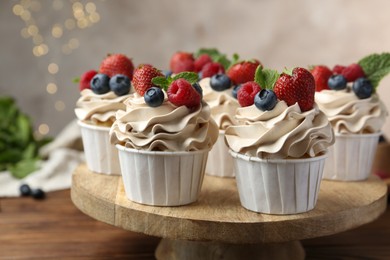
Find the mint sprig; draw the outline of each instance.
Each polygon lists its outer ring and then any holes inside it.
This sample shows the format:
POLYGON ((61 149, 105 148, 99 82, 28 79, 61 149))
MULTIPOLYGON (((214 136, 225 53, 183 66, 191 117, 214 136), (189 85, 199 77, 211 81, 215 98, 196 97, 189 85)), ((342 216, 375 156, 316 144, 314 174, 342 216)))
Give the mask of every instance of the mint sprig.
POLYGON ((365 57, 361 59, 358 63, 362 68, 365 73, 366 76, 371 83, 375 90, 379 84, 379 83, 386 75, 390 73, 390 53, 382 53, 380 54, 372 54, 365 57))
POLYGON ((199 80, 198 74, 193 72, 182 72, 172 76, 166 77, 162 76, 154 77, 152 80, 152 84, 160 87, 166 91, 171 83, 176 80, 182 78, 186 80, 191 84, 193 84, 199 80))
POLYGON ((254 81, 258 84, 264 89, 273 89, 276 82, 280 75, 276 70, 266 69, 264 69, 260 64, 256 69, 254 81))
POLYGON ((194 57, 197 58, 201 55, 204 54, 206 54, 215 62, 221 63, 225 70, 226 70, 233 64, 237 62, 239 58, 238 54, 233 54, 233 56, 232 60, 229 60, 226 55, 221 53, 215 48, 200 48, 195 54, 194 52, 194 57))

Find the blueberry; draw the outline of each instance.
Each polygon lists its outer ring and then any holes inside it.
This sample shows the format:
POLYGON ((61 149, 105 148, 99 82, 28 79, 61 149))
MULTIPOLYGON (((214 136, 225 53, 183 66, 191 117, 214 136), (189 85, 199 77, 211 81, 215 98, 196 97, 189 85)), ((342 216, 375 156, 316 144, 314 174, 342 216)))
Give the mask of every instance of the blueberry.
POLYGON ((237 99, 237 93, 239 89, 240 89, 242 85, 240 84, 235 86, 234 87, 232 91, 232 96, 237 99))
POLYGON ((90 83, 92 91, 97 94, 104 94, 110 91, 110 88, 109 83, 110 79, 107 75, 103 74, 97 74, 91 79, 90 83))
POLYGON ((29 185, 28 184, 24 184, 19 187, 20 193, 23 196, 29 196, 31 193, 31 189, 29 185))
POLYGON ((32 189, 31 192, 31 196, 35 199, 43 199, 45 196, 45 194, 43 190, 38 188, 39 189, 32 189))
POLYGON ((170 70, 165 70, 161 72, 163 73, 163 75, 167 78, 171 76, 173 72, 170 70))
POLYGON ((200 84, 196 82, 197 83, 192 84, 192 85, 199 94, 200 94, 201 98, 203 97, 203 90, 200 85, 200 84))
POLYGON ((230 88, 232 84, 232 83, 229 77, 225 74, 216 74, 212 76, 210 80, 210 85, 213 90, 218 91, 223 91, 230 88))
POLYGON ((198 78, 200 81, 203 77, 203 73, 202 72, 198 72, 198 78))
POLYGON ((347 81, 345 77, 342 75, 332 75, 328 80, 328 87, 333 90, 340 90, 345 89, 347 85, 347 81))
POLYGON ((371 83, 367 78, 362 77, 357 79, 353 82, 352 89, 356 95, 359 99, 363 99, 367 98, 371 96, 374 90, 374 89, 371 83))
POLYGON ((273 109, 277 103, 277 97, 273 90, 266 89, 262 89, 259 93, 255 95, 254 103, 257 108, 264 111, 268 111, 273 109))
POLYGON ((164 94, 162 90, 160 88, 156 87, 151 87, 145 92, 144 97, 145 103, 152 107, 157 107, 161 105, 163 103, 164 99, 164 94))
POLYGON ((115 74, 109 81, 109 86, 112 91, 118 96, 120 96, 128 94, 130 90, 131 85, 130 80, 126 75, 119 74, 115 74))

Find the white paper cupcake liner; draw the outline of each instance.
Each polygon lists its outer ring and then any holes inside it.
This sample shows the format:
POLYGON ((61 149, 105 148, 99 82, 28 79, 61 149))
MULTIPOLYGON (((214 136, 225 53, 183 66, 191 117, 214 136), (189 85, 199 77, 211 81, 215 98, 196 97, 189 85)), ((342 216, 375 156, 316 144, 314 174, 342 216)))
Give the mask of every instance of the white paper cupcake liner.
POLYGON ((328 157, 325 164, 323 177, 324 179, 344 181, 357 181, 366 180, 370 175, 378 143, 379 137, 381 133, 367 134, 339 134, 335 133, 335 144, 329 148, 328 157))
POLYGON ((120 145, 115 145, 118 149, 123 181, 126 195, 128 199, 138 203, 156 206, 177 206, 189 204, 196 201, 198 198, 203 180, 209 150, 196 151, 190 152, 166 152, 138 150, 124 147, 120 145))
POLYGON ((237 185, 241 204, 245 208, 255 212, 271 214, 293 214, 306 212, 314 208, 317 201, 326 154, 317 157, 304 159, 261 159, 240 154, 229 150, 234 159, 237 185))
POLYGON ((80 127, 84 149, 87 167, 93 172, 105 174, 120 175, 120 168, 119 161, 118 152, 114 145, 111 144, 109 140, 109 135, 110 127, 96 126, 87 124, 80 121, 78 123, 80 127))
POLYGON ((235 177, 233 161, 229 153, 229 150, 224 140, 224 135, 225 131, 221 130, 220 129, 219 134, 217 141, 212 148, 209 153, 208 159, 206 167, 206 174, 208 175, 222 177, 235 177))

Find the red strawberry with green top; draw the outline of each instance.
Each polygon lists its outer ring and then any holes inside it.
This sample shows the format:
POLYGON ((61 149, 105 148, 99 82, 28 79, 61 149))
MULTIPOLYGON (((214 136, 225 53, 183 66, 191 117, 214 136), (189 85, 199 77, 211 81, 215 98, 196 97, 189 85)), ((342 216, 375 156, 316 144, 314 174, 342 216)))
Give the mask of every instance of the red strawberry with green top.
POLYGON ((93 77, 97 74, 97 71, 95 70, 90 70, 81 75, 79 83, 79 90, 81 91, 85 89, 91 89, 90 82, 93 77))
POLYGON ((163 76, 162 72, 151 65, 147 64, 141 64, 135 69, 133 77, 132 84, 135 90, 139 95, 143 96, 147 89, 149 89, 153 85, 151 81, 154 77, 163 76))
POLYGON ((342 72, 346 67, 341 65, 335 65, 332 70, 334 74, 341 74, 342 72))
POLYGON ((194 68, 195 72, 200 72, 205 65, 214 61, 212 59, 208 54, 201 54, 196 60, 195 58, 194 64, 194 68))
POLYGON ((194 60, 193 54, 192 53, 184 52, 176 52, 171 58, 170 63, 170 67, 171 71, 175 74, 186 71, 192 72, 195 71, 194 60))
POLYGON ((215 62, 211 62, 205 65, 204 65, 201 71, 202 77, 203 78, 211 77, 216 74, 224 74, 225 72, 225 70, 221 63, 215 62))
POLYGON ((284 100, 289 107, 297 102, 300 108, 302 112, 304 112, 312 109, 314 104, 315 85, 315 81, 313 76, 307 69, 297 67, 292 70, 292 76, 286 73, 282 73, 276 82, 273 90, 277 96, 279 100, 284 100))
POLYGON ((315 87, 317 92, 319 92, 325 89, 329 89, 328 85, 328 81, 329 79, 333 74, 333 73, 327 66, 319 65, 318 66, 314 66, 311 72, 314 78, 316 87, 315 87))
POLYGON ((201 96, 197 90, 191 85, 191 83, 186 80, 182 78, 179 78, 171 83, 171 85, 169 86, 167 91, 168 99, 171 103, 177 106, 183 106, 183 105, 190 109, 192 109, 196 108, 200 105, 201 101, 201 96))
POLYGON ((361 77, 365 77, 365 74, 362 68, 359 64, 353 63, 342 70, 341 74, 347 79, 347 82, 352 82, 361 77))
POLYGON ((121 74, 125 75, 131 79, 132 79, 133 75, 134 67, 132 61, 126 56, 122 54, 111 54, 113 55, 108 55, 102 62, 100 65, 99 73, 104 74, 105 74, 110 77, 112 77, 117 74, 121 74))
POLYGON ((241 106, 242 107, 250 106, 254 104, 254 99, 257 93, 260 92, 261 88, 261 86, 255 82, 254 81, 250 81, 245 83, 244 83, 238 91, 237 94, 237 99, 239 103, 241 106))
POLYGON ((236 85, 244 83, 249 81, 253 81, 254 79, 255 72, 257 68, 257 67, 262 64, 257 60, 253 60, 249 61, 244 61, 235 64, 228 69, 227 74, 232 81, 234 85, 236 85))

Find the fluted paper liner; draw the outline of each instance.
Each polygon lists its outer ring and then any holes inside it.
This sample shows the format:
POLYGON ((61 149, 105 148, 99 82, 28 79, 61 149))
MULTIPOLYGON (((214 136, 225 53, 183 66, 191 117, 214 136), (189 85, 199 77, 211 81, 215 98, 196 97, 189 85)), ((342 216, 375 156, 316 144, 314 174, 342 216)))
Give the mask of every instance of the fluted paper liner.
POLYGON ((261 213, 274 214, 293 214, 306 212, 314 208, 316 204, 322 178, 322 174, 326 155, 323 155, 312 158, 298 159, 262 159, 255 157, 251 157, 241 154, 229 151, 234 158, 234 162, 236 175, 236 179, 241 205, 249 210, 261 213))
POLYGON ((373 162, 381 132, 372 134, 335 134, 335 144, 329 148, 328 157, 325 164, 323 178, 325 179, 343 181, 357 181, 366 180, 371 173, 373 162))
POLYGON ((87 124, 80 121, 78 123, 80 127, 87 167, 92 171, 98 173, 113 175, 120 175, 120 170, 118 152, 114 145, 111 144, 109 140, 109 135, 110 127, 98 126, 87 124))
POLYGON ((189 204, 196 201, 198 198, 203 180, 209 150, 185 152, 171 152, 138 150, 124 147, 120 145, 115 145, 118 149, 122 175, 125 191, 127 198, 138 203, 156 206, 177 206, 189 204))
POLYGON ((233 161, 229 153, 229 150, 224 140, 224 131, 220 129, 219 134, 217 141, 209 152, 208 159, 206 167, 206 174, 208 175, 222 177, 235 177, 233 161))

